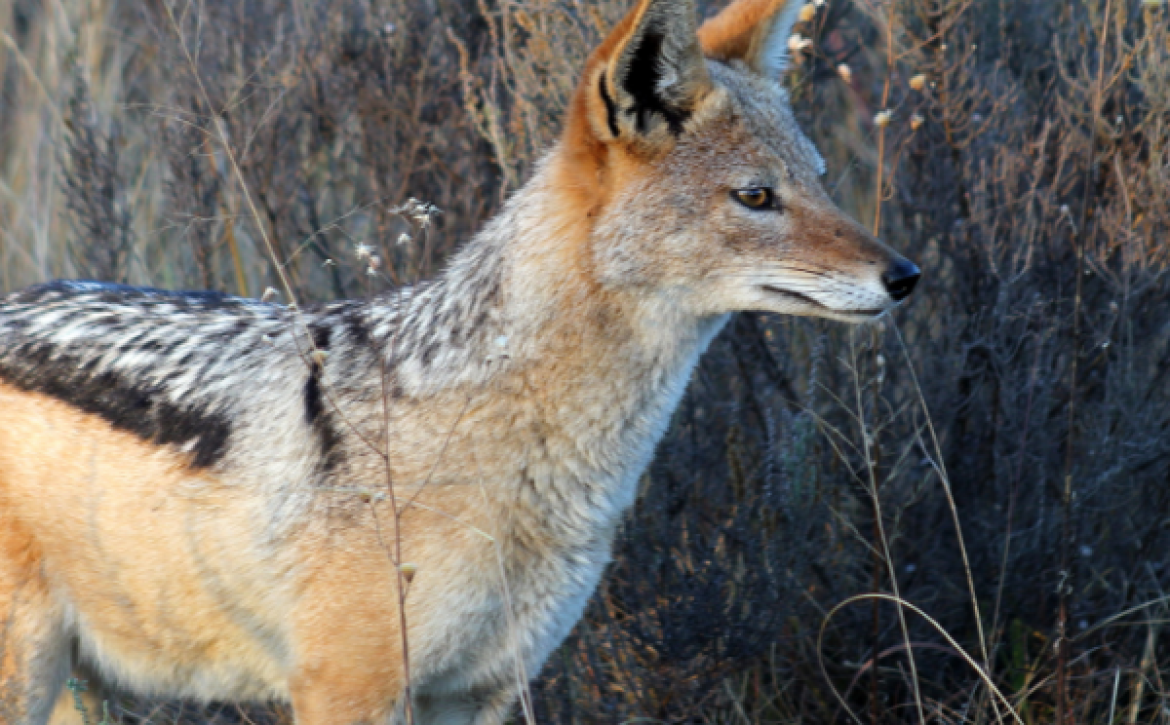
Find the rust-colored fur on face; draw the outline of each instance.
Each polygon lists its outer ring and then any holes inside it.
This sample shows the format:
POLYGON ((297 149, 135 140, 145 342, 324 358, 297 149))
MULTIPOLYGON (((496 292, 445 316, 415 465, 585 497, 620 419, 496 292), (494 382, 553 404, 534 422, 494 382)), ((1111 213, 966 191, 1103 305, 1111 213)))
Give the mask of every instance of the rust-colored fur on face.
POLYGON ((72 672, 102 688, 162 697, 291 702, 298 724, 401 722, 406 713, 403 618, 415 723, 502 723, 521 687, 574 626, 608 563, 613 535, 702 351, 733 312, 750 309, 861 321, 886 313, 912 290, 918 271, 837 209, 820 187, 821 159, 794 122, 779 75, 798 0, 740 0, 698 30, 691 0, 642 0, 589 59, 573 98, 563 137, 528 183, 434 281, 369 299, 298 310, 210 293, 177 293, 88 282, 53 282, 0 299, 0 725, 39 724, 69 716, 68 704, 53 711, 72 672), (416 566, 400 619, 398 563, 416 566))

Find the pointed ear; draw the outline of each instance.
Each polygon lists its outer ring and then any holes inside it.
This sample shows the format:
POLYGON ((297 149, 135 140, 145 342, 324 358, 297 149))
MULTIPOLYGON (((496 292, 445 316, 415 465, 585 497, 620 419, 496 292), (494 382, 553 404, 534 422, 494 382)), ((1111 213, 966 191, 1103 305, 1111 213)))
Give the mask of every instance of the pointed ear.
POLYGON ((726 62, 740 60, 754 71, 769 78, 779 79, 789 66, 788 43, 805 0, 736 0, 714 17, 706 21, 699 30, 699 39, 706 57, 726 62))
POLYGON ((662 142, 681 133, 686 120, 711 87, 703 55, 698 42, 694 0, 642 0, 593 53, 577 92, 574 113, 587 115, 593 136, 598 141, 607 142, 619 139, 662 142))

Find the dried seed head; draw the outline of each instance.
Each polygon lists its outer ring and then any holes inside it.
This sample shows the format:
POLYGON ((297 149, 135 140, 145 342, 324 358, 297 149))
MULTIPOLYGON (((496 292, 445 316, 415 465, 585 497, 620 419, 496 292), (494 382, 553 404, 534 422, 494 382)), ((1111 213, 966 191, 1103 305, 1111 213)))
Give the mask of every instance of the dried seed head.
POLYGON ((330 258, 324 260, 323 265, 323 266, 330 267, 336 266, 336 264, 334 260, 330 258))
POLYGON ((879 128, 884 128, 888 126, 892 118, 892 111, 887 109, 879 112, 874 117, 873 121, 875 126, 879 128))
POLYGON ((412 197, 405 202, 402 206, 397 207, 394 212, 408 217, 423 228, 428 227, 433 217, 442 212, 434 205, 426 202, 422 202, 412 197))
POLYGON ((417 564, 404 562, 398 566, 407 584, 410 584, 418 570, 417 564))
POLYGON ((328 352, 323 350, 314 350, 309 355, 312 362, 319 366, 323 366, 328 358, 328 352))
POLYGON ((280 294, 272 287, 267 287, 263 293, 261 298, 261 302, 267 303, 277 298, 280 294))
POLYGON ((911 129, 916 131, 922 126, 924 122, 924 118, 920 114, 915 113, 911 117, 910 121, 911 129))
POLYGON ((815 18, 816 12, 816 6, 810 3, 805 5, 800 9, 799 16, 799 20, 802 22, 810 22, 815 18))
POLYGON ((410 235, 405 233, 401 233, 396 242, 397 246, 408 246, 413 241, 410 235))
POLYGON ((924 90, 927 83, 927 79, 925 74, 917 74, 910 79, 909 84, 914 91, 920 92, 924 90))
POLYGON ((788 39, 788 47, 790 51, 796 54, 813 47, 814 43, 811 39, 803 37, 799 33, 795 33, 788 39))
POLYGON ((377 255, 371 255, 368 261, 369 267, 373 269, 377 269, 381 267, 382 261, 381 257, 377 255))
POLYGON ((851 69, 848 65, 843 63, 837 66, 837 74, 847 83, 852 83, 852 73, 851 69))
POLYGON ((360 260, 368 259, 373 254, 373 249, 368 245, 360 242, 355 249, 355 255, 360 260))

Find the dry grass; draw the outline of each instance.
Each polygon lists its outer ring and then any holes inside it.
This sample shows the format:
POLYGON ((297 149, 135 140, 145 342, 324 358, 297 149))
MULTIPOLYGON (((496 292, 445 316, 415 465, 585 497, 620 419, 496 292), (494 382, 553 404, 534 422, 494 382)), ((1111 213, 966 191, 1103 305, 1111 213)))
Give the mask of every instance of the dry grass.
MULTIPOLYGON (((829 0, 801 31, 815 42, 789 80, 799 114, 829 162, 827 184, 840 202, 924 267, 923 286, 891 325, 853 330, 815 322, 742 314, 705 359, 618 544, 615 565, 583 621, 533 688, 538 722, 867 723, 1153 723, 1170 719, 1166 676, 1170 525, 1170 8, 1136 0, 829 0), (916 607, 898 616, 893 594, 916 607)), ((256 224, 265 225, 298 298, 325 299, 426 275, 518 185, 552 139, 581 60, 626 3, 559 0, 370 4, 345 0, 222 0, 174 5, 208 91, 204 101, 160 0, 0 0, 0 285, 7 290, 55 276, 91 276, 171 287, 213 287, 257 296, 277 279, 256 224), (434 234, 423 238, 394 209, 412 195, 441 207, 434 234), (210 130, 222 123, 260 213, 253 218, 210 130), (353 255, 357 244, 371 244, 386 261, 387 279, 370 279, 353 255)), ((124 722, 243 722, 235 711, 127 704, 124 722)))

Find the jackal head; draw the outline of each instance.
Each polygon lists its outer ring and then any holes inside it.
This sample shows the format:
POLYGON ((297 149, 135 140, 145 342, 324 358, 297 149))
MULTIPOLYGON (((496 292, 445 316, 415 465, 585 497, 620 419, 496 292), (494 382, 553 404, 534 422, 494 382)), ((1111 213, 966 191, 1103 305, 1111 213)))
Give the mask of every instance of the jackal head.
POLYGON ((822 188, 823 160, 796 124, 781 79, 788 64, 788 41, 803 0, 738 0, 698 28, 693 0, 642 0, 591 55, 573 98, 562 143, 559 185, 580 197, 592 224, 590 258, 597 280, 604 286, 657 293, 701 316, 741 310, 759 310, 859 322, 887 312, 910 294, 920 274, 917 267, 871 235, 833 203, 822 188))

